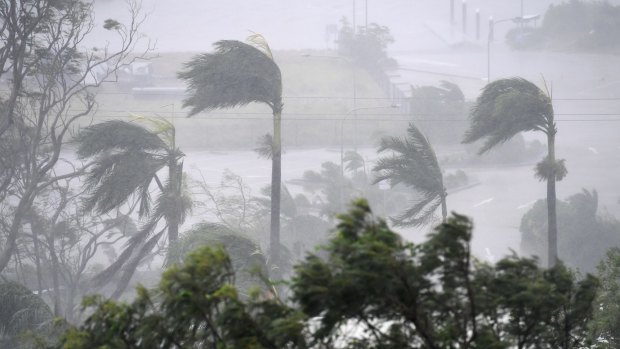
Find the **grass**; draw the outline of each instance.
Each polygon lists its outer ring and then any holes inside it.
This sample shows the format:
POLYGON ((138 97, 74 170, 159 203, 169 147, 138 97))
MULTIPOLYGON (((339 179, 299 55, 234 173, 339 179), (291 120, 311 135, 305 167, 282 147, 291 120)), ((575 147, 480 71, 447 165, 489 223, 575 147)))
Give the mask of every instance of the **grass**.
MULTIPOLYGON (((380 107, 390 104, 383 91, 364 70, 339 57, 332 51, 282 51, 273 53, 282 72, 284 89, 283 142, 285 147, 297 146, 301 147, 339 144, 339 129, 342 119, 346 118, 343 134, 345 143, 374 143, 378 135, 392 132, 404 126, 362 120, 366 118, 375 119, 396 111, 380 107), (353 123, 354 114, 349 112, 355 108, 376 108, 357 111, 357 122, 353 123), (354 82, 356 99, 354 103, 354 82)), ((272 131, 271 111, 267 106, 257 104, 238 109, 218 110, 199 114, 190 119, 185 118, 186 112, 182 107, 183 94, 179 93, 137 94, 132 92, 132 87, 184 88, 184 83, 176 78, 176 74, 195 53, 162 53, 151 59, 152 79, 141 84, 131 83, 106 83, 97 99, 99 108, 92 122, 113 118, 131 118, 137 115, 150 117, 159 116, 173 119, 177 130, 179 145, 184 148, 205 148, 209 149, 234 148, 253 149, 259 137, 272 131)))

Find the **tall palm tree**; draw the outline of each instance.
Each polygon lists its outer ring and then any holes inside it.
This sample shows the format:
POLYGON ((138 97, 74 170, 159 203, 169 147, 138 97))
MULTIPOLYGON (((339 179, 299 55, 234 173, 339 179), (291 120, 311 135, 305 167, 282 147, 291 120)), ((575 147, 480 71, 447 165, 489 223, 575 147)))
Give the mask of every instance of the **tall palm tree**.
POLYGON ((554 113, 550 93, 544 91, 531 82, 522 78, 511 78, 494 81, 485 86, 470 113, 470 127, 464 138, 463 143, 471 143, 481 139, 486 139, 478 154, 487 152, 496 146, 507 141, 520 132, 527 131, 541 131, 547 136, 548 154, 536 167, 536 176, 541 180, 547 181, 548 246, 548 267, 554 267, 557 257, 556 182, 564 178, 567 173, 563 160, 555 160, 555 138, 557 130, 554 120, 554 113))
POLYGON ((379 173, 375 179, 374 184, 386 179, 392 187, 402 184, 412 188, 418 196, 411 207, 392 219, 393 223, 397 226, 421 226, 429 223, 433 217, 437 208, 441 205, 443 222, 447 219, 447 206, 446 201, 447 193, 443 183, 443 176, 434 151, 428 140, 414 124, 410 123, 408 129, 406 138, 388 137, 382 139, 378 152, 393 152, 390 156, 380 158, 373 170, 379 173))
POLYGON ((188 83, 188 96, 184 102, 184 107, 191 107, 189 117, 200 112, 220 108, 232 108, 249 104, 253 102, 264 103, 271 108, 273 115, 273 129, 271 207, 270 254, 272 263, 277 263, 279 259, 280 231, 281 156, 282 81, 280 69, 275 62, 268 44, 261 35, 256 34, 249 37, 250 44, 232 40, 219 41, 214 44, 215 52, 198 55, 185 64, 185 70, 179 73, 179 77, 188 83))
POLYGON ((78 145, 77 155, 83 159, 89 158, 94 160, 85 180, 85 187, 88 194, 84 201, 85 208, 100 214, 105 214, 125 204, 133 197, 137 198, 138 215, 146 221, 138 233, 131 236, 127 246, 116 261, 97 277, 97 283, 104 284, 123 267, 124 271, 116 296, 120 294, 129 281, 139 263, 152 249, 160 238, 167 232, 168 242, 172 243, 178 239, 180 226, 184 221, 191 208, 192 203, 183 178, 183 153, 176 147, 174 126, 168 121, 161 119, 145 119, 141 119, 150 123, 150 129, 141 126, 134 122, 119 121, 115 120, 93 125, 83 130, 76 138, 78 145), (158 194, 154 200, 151 196, 151 188, 154 184, 158 188, 158 194), (165 223, 165 227, 159 231, 155 231, 162 219, 165 223), (167 172, 167 179, 163 182, 160 176, 162 171, 167 172))

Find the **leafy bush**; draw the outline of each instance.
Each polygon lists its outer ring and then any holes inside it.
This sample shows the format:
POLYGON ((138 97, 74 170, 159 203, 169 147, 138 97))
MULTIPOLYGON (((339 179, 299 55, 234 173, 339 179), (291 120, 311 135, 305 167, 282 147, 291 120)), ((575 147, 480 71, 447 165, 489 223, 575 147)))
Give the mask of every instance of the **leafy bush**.
POLYGON ((106 348, 251 348, 255 349, 362 348, 374 349, 441 348, 565 348, 583 348, 589 345, 587 322, 592 318, 593 302, 599 281, 590 275, 580 279, 560 263, 552 269, 542 271, 533 259, 508 257, 493 265, 475 262, 471 253, 472 223, 465 216, 455 215, 435 230, 426 241, 416 245, 406 242, 383 221, 375 218, 365 200, 358 200, 347 214, 341 214, 336 234, 325 248, 327 258, 310 255, 295 268, 296 273, 291 282, 292 302, 285 302, 268 293, 254 293, 247 299, 241 299, 235 289, 231 261, 223 250, 204 247, 189 254, 184 263, 167 269, 157 289, 138 288, 138 298, 128 305, 96 297, 87 303, 94 311, 84 324, 68 331, 58 347, 75 349, 106 348))

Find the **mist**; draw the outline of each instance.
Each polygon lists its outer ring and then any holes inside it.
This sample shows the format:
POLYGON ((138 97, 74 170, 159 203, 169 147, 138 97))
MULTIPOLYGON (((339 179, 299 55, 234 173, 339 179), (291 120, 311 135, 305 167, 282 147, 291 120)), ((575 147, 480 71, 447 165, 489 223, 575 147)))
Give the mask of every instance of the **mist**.
MULTIPOLYGON (((585 287, 588 273, 604 280, 614 249, 620 247, 619 141, 620 91, 619 51, 620 1, 506 0, 366 0, 144 1, 94 0, 63 6, 47 0, 32 0, 33 4, 51 8, 47 17, 33 5, 22 12, 42 21, 34 30, 7 15, 15 4, 6 0, 0 10, 1 23, 14 23, 0 30, 4 46, 0 51, 0 295, 0 347, 27 348, 38 333, 51 348, 60 345, 58 332, 83 325, 105 300, 133 302, 153 291, 154 305, 168 304, 164 288, 195 263, 223 269, 217 282, 229 277, 241 304, 278 299, 302 313, 309 336, 331 309, 314 315, 304 306, 304 286, 328 280, 306 279, 319 259, 332 274, 344 270, 341 246, 350 235, 375 237, 388 230, 400 241, 393 253, 421 266, 449 229, 468 231, 453 238, 466 249, 465 265, 475 274, 517 258, 540 274, 563 267, 576 287, 585 287), (91 294, 102 294, 84 311, 80 300, 91 294), (52 330, 52 318, 63 318, 65 328, 52 330), (229 262, 214 251, 221 247, 230 257, 229 262)), ((392 325, 401 318, 371 317, 363 322, 343 315, 328 333, 358 329, 351 337, 329 337, 335 347, 343 347, 354 338, 371 342, 369 333, 387 333, 379 324, 392 325)), ((605 316, 590 310, 583 323, 605 316)), ((192 343, 199 346, 220 340, 205 337, 192 343)), ((614 304, 611 299, 596 298, 599 304, 614 304)), ((429 272, 431 284, 441 278, 429 272)))

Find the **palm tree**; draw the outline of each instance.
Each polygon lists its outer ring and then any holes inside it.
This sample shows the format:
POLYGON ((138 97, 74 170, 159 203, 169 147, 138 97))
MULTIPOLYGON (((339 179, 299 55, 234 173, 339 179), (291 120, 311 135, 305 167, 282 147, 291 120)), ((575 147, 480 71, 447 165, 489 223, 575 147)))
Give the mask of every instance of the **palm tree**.
POLYGON ((391 151, 392 155, 380 158, 373 170, 379 173, 375 179, 374 184, 386 179, 392 187, 402 184, 412 188, 418 196, 411 207, 391 220, 397 226, 421 226, 429 223, 433 217, 437 208, 441 205, 443 222, 446 222, 447 212, 446 198, 447 193, 443 183, 443 176, 434 151, 428 140, 414 124, 410 123, 407 132, 408 136, 404 139, 396 137, 387 137, 382 139, 378 153, 391 151))
POLYGON ((231 40, 218 41, 214 44, 215 52, 198 55, 185 64, 185 70, 179 73, 179 77, 188 83, 188 96, 184 101, 184 107, 191 107, 189 117, 202 111, 220 108, 232 108, 249 104, 253 102, 264 103, 271 108, 273 115, 273 129, 271 200, 271 215, 270 248, 271 262, 277 264, 279 259, 280 231, 281 156, 282 81, 280 69, 274 61, 271 51, 266 41, 261 35, 256 34, 247 38, 252 44, 231 40))
POLYGON ((93 125, 83 130, 76 138, 78 145, 77 155, 83 159, 90 158, 94 160, 85 180, 85 187, 88 194, 84 201, 85 208, 100 214, 104 214, 116 209, 128 202, 133 197, 137 198, 138 212, 139 217, 147 220, 139 232, 130 237, 129 243, 118 259, 96 278, 97 284, 104 284, 123 267, 124 271, 120 284, 115 294, 120 296, 141 260, 149 253, 166 231, 169 243, 176 241, 179 235, 179 227, 184 221, 192 205, 183 176, 183 153, 176 147, 174 126, 168 121, 161 119, 143 119, 151 124, 151 130, 143 127, 134 122, 110 121, 93 125), (159 193, 155 200, 151 198, 151 188, 154 183, 159 193), (160 179, 160 171, 167 171, 167 178, 165 182, 160 179), (165 227, 156 233, 158 223, 165 220, 165 227))
POLYGON ((531 82, 522 78, 510 78, 495 81, 485 86, 470 113, 470 127, 464 138, 463 143, 471 143, 481 139, 486 139, 478 154, 487 152, 496 146, 507 141, 520 132, 527 131, 541 131, 547 136, 548 154, 536 167, 536 176, 541 180, 547 180, 548 249, 548 266, 553 268, 557 259, 557 229, 556 206, 556 190, 555 183, 563 178, 567 173, 563 160, 555 160, 555 137, 557 130, 554 120, 554 112, 550 95, 531 82))

